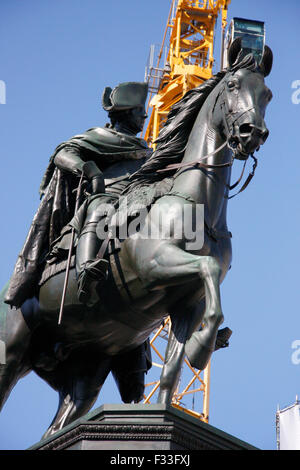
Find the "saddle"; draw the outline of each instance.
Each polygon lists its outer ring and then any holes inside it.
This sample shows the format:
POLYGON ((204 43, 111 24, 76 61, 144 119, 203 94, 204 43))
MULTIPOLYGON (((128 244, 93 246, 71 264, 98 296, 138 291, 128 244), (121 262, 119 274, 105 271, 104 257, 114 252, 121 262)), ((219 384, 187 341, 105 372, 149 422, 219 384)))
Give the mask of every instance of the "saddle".
POLYGON ((76 248, 78 241, 78 237, 83 227, 87 208, 89 203, 98 198, 99 208, 99 222, 105 219, 105 224, 109 225, 113 232, 118 235, 112 238, 108 237, 104 239, 97 258, 103 258, 107 252, 110 256, 115 250, 119 251, 122 240, 119 235, 121 225, 125 224, 142 209, 149 209, 156 200, 171 191, 173 184, 173 178, 168 177, 156 183, 146 186, 137 187, 134 191, 127 193, 124 191, 129 182, 129 174, 120 177, 109 179, 106 183, 106 193, 92 196, 88 196, 86 200, 81 206, 68 225, 63 228, 59 237, 54 241, 46 258, 46 262, 39 281, 39 286, 41 286, 53 276, 66 270, 72 235, 72 229, 75 228, 75 235, 72 250, 70 268, 74 268, 76 260, 76 248), (111 213, 108 213, 107 206, 110 204, 113 210, 113 218, 111 213), (101 212, 101 204, 104 208, 101 212))

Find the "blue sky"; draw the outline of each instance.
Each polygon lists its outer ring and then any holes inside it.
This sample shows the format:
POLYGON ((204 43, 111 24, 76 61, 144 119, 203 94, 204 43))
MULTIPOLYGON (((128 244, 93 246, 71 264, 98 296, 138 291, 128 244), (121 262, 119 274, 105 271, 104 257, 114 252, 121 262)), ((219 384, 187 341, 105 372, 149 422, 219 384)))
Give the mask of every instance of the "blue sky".
MULTIPOLYGON (((275 418, 277 404, 283 407, 294 402, 296 394, 300 394, 300 366, 292 363, 292 342, 300 338, 299 311, 299 238, 300 220, 299 159, 300 105, 292 103, 292 83, 300 78, 299 41, 299 0, 276 2, 270 0, 232 0, 229 10, 229 19, 236 16, 266 21, 267 43, 274 52, 274 67, 266 82, 274 96, 265 116, 270 133, 269 138, 258 154, 259 161, 255 177, 246 191, 230 202, 228 212, 229 227, 233 234, 233 263, 221 290, 225 322, 233 331, 230 347, 215 354, 212 361, 210 404, 210 424, 264 449, 276 449, 275 418)), ((161 42, 170 4, 169 0, 138 0, 106 2, 95 0, 2 0, 0 8, 0 80, 6 83, 6 104, 0 104, 0 163, 1 257, 0 286, 4 285, 10 277, 17 254, 21 247, 38 204, 38 187, 49 158, 56 145, 75 134, 108 121, 99 99, 105 86, 113 86, 123 81, 142 81, 150 45, 161 42)), ((57 394, 33 373, 18 382, 0 416, 0 449, 24 449, 37 442, 52 420, 57 406, 57 394)), ((121 402, 113 383, 109 378, 96 404, 121 402)), ((219 68, 218 46, 221 39, 217 36, 215 72, 219 68)))

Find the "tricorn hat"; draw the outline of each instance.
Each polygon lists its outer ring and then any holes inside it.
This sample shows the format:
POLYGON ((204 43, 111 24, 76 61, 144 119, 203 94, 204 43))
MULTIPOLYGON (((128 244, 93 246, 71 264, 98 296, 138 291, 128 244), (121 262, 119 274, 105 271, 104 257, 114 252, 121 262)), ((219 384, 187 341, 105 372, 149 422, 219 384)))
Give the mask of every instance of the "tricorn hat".
POLYGON ((120 84, 113 89, 110 87, 106 87, 103 92, 102 97, 102 105, 105 110, 110 112, 113 111, 119 111, 126 110, 145 105, 146 100, 148 91, 148 84, 144 82, 126 82, 120 84))

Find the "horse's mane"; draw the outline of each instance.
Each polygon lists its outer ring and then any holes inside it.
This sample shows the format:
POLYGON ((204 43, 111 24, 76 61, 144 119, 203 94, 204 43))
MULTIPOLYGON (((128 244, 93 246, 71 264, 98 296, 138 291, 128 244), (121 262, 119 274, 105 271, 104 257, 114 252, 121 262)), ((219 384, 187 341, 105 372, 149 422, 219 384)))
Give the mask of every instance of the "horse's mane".
POLYGON ((200 109, 212 91, 228 72, 234 72, 242 68, 254 70, 257 66, 253 54, 249 54, 241 60, 238 58, 232 67, 222 70, 199 86, 188 91, 181 100, 174 105, 169 113, 165 124, 156 140, 157 148, 147 162, 136 172, 131 176, 129 184, 126 189, 126 193, 130 192, 138 186, 148 185, 161 180, 174 174, 177 170, 171 170, 163 172, 158 172, 157 170, 163 169, 170 164, 181 162, 185 151, 189 136, 200 109))

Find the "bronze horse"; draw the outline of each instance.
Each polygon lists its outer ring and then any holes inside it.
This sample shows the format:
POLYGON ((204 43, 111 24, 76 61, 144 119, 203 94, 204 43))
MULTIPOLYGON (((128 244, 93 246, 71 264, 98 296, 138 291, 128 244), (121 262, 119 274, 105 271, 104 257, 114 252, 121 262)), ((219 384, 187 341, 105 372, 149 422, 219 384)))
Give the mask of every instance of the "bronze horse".
POLYGON ((231 242, 226 220, 227 204, 229 197, 231 170, 234 159, 245 160, 265 142, 268 132, 264 120, 265 109, 272 95, 264 83, 264 77, 270 73, 272 65, 272 53, 267 45, 259 67, 251 55, 242 57, 239 41, 235 41, 229 52, 229 67, 186 95, 172 110, 160 135, 157 149, 149 160, 131 177, 126 192, 130 195, 142 188, 150 188, 166 177, 172 182, 172 188, 156 199, 144 220, 143 230, 153 226, 161 228, 161 239, 145 239, 140 231, 124 240, 109 258, 110 264, 109 277, 105 284, 99 287, 100 302, 92 307, 86 307, 78 301, 74 268, 70 273, 62 324, 57 326, 64 275, 63 271, 45 282, 40 289, 38 297, 26 301, 20 309, 12 309, 3 303, 5 288, 1 294, 0 339, 6 343, 6 363, 0 366, 0 405, 4 403, 16 382, 32 369, 59 392, 59 406, 53 421, 45 436, 50 435, 90 410, 108 374, 112 370, 124 402, 140 401, 143 393, 143 380, 147 365, 136 367, 136 356, 145 357, 144 345, 148 337, 167 315, 171 316, 171 329, 160 381, 159 403, 169 403, 179 378, 182 362, 186 353, 193 366, 203 370, 215 348, 218 329, 223 320, 220 297, 220 286, 231 264, 231 242), (187 223, 195 226, 195 209, 199 203, 204 205, 204 244, 196 250, 188 248, 188 240, 183 232, 180 237, 164 237, 164 224, 169 226, 183 215, 186 206, 190 207, 187 223))

